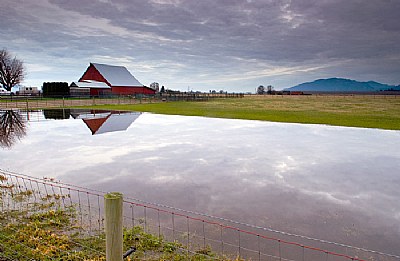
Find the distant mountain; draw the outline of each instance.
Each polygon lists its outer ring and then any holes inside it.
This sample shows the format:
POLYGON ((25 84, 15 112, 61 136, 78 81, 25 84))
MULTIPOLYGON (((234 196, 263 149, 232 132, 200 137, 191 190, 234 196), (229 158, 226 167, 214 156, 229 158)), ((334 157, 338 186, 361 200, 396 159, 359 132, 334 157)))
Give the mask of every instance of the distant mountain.
POLYGON ((328 79, 319 79, 312 82, 308 82, 297 85, 293 87, 284 89, 288 91, 304 91, 327 92, 371 92, 389 90, 395 90, 400 91, 400 85, 398 86, 384 84, 373 81, 363 82, 348 79, 338 78, 330 78, 328 79))

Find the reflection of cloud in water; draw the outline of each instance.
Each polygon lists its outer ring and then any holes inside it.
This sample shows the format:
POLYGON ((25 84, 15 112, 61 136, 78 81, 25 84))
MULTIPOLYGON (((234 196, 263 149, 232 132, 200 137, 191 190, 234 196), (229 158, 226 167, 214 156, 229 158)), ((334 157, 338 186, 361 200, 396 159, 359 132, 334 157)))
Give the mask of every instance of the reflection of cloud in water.
POLYGON ((399 203, 400 178, 397 174, 400 168, 400 132, 369 129, 347 128, 313 125, 288 124, 253 121, 210 119, 199 117, 165 116, 150 114, 143 114, 125 131, 92 136, 85 125, 75 120, 36 123, 32 122, 27 138, 6 153, 9 160, 7 168, 36 176, 55 176, 64 181, 109 191, 120 191, 129 196, 222 216, 256 224, 353 244, 364 242, 366 246, 382 245, 382 250, 387 250, 393 241, 399 243, 399 203), (350 227, 360 233, 349 235, 344 231, 350 227), (376 242, 370 235, 375 233, 385 244, 376 242), (29 158, 25 165, 18 164, 18 158, 29 158))
POLYGON ((351 201, 347 199, 348 200, 344 200, 334 197, 336 196, 328 192, 319 191, 301 190, 300 191, 301 193, 312 196, 316 196, 329 201, 332 201, 332 203, 346 205, 350 205, 351 203, 351 201))

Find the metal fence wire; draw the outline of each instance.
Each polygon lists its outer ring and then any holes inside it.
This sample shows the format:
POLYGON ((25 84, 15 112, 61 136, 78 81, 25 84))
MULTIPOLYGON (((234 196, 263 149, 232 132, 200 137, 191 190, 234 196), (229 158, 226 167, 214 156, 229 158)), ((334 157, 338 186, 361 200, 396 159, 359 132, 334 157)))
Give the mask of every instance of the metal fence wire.
MULTIPOLYGON (((123 198, 124 249, 128 260, 170 260, 157 251, 165 253, 177 252, 185 258, 180 260, 252 260, 306 261, 376 260, 389 261, 400 260, 398 256, 346 245, 251 225, 222 218, 131 198, 123 198)), ((0 169, 0 260, 105 260, 104 211, 104 192, 63 183, 47 178, 41 179, 0 169)))
POLYGON ((61 96, 55 97, 27 96, 20 96, 0 97, 0 107, 4 109, 11 108, 17 108, 29 110, 29 109, 46 108, 62 108, 76 106, 114 105, 120 105, 163 102, 172 101, 206 101, 212 99, 243 98, 245 94, 239 93, 218 93, 214 94, 206 93, 166 93, 162 94, 148 96, 144 95, 126 95, 107 97, 108 96, 100 97, 65 97, 61 96))

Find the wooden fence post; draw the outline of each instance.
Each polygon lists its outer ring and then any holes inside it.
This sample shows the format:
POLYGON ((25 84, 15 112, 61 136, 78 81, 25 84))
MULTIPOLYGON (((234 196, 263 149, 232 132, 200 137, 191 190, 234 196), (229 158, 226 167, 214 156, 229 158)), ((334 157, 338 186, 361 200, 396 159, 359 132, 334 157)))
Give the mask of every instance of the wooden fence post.
POLYGON ((121 193, 116 192, 112 192, 104 195, 105 213, 105 223, 106 245, 106 261, 122 261, 123 259, 123 198, 121 193))

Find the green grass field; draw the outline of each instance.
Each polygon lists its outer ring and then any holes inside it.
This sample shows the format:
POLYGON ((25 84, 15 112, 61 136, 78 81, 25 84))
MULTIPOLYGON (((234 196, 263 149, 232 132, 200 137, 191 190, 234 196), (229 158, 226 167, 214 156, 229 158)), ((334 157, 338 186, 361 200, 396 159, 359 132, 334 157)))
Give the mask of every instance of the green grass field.
POLYGON ((158 113, 163 114, 198 116, 239 119, 259 120, 279 122, 307 123, 316 124, 326 124, 330 125, 373 128, 400 130, 400 96, 385 96, 351 95, 343 96, 321 95, 313 95, 311 96, 250 96, 242 98, 230 99, 217 99, 206 102, 169 102, 146 104, 122 105, 109 105, 97 106, 94 108, 103 109, 127 110, 158 113))

